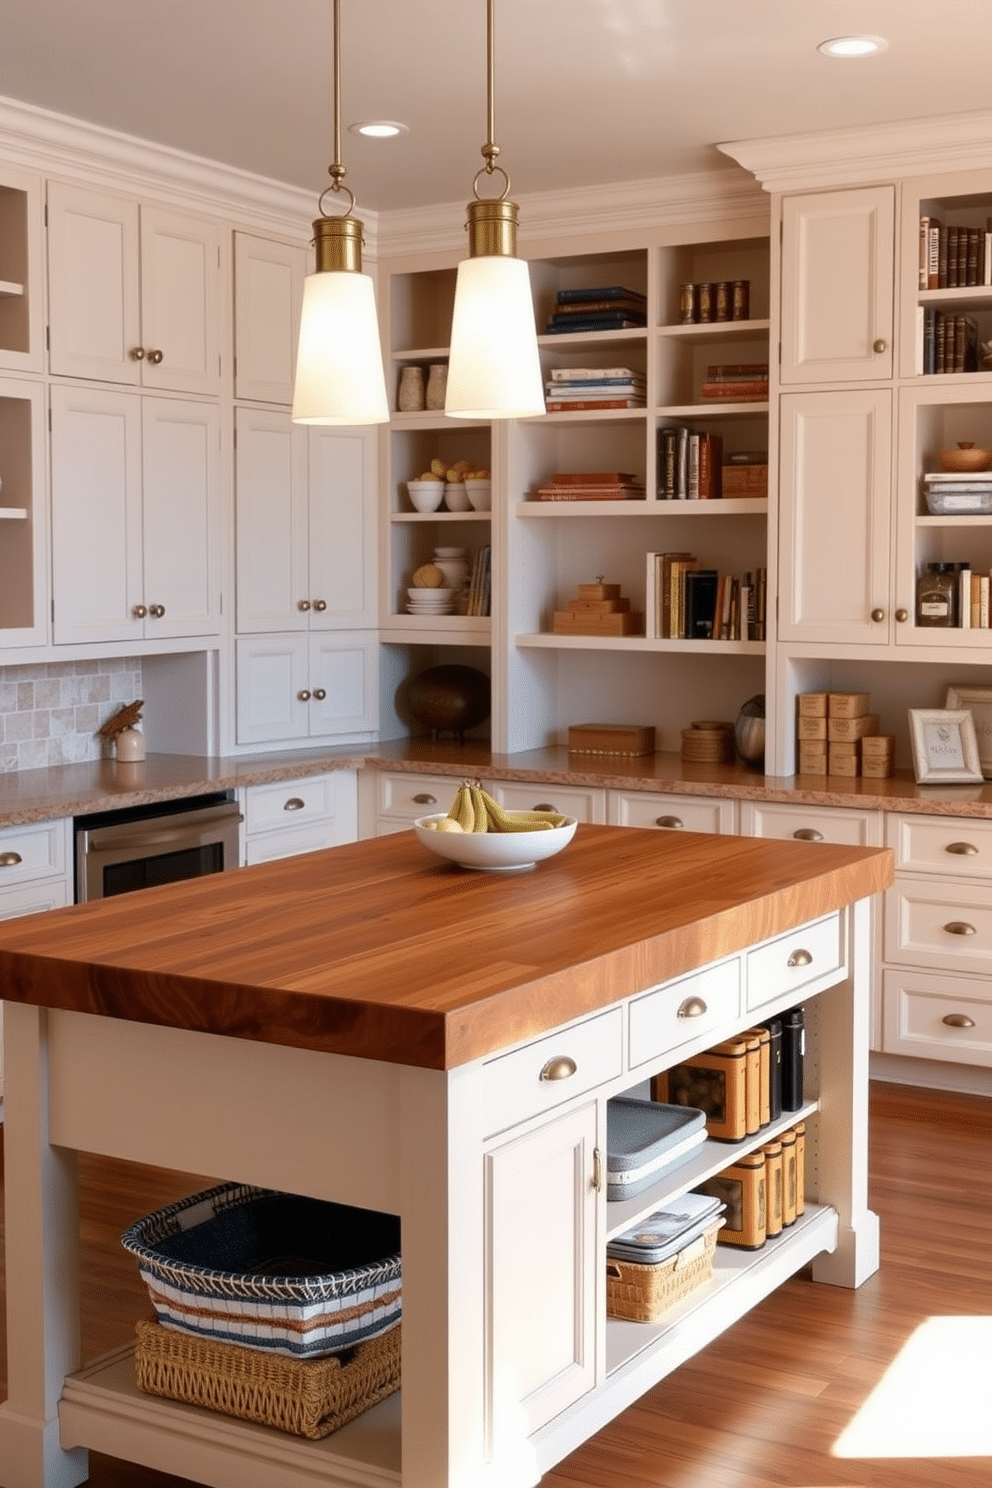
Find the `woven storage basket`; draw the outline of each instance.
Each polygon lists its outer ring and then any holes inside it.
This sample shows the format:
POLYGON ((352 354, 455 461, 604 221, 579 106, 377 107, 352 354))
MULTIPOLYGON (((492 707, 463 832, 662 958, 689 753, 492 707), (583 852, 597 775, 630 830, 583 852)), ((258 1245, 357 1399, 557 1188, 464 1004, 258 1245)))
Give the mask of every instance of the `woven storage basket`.
POLYGON ((654 1264, 643 1264, 610 1257, 607 1261, 607 1312, 609 1316, 640 1322, 655 1322, 667 1309, 711 1278, 717 1235, 723 1221, 719 1220, 683 1250, 665 1261, 654 1264))
POLYGON ((401 1309, 400 1221, 392 1216, 244 1185, 224 1184, 150 1214, 123 1233, 122 1245, 135 1256, 160 1322, 177 1331, 297 1358, 308 1358, 338 1352, 387 1331, 399 1321, 401 1309))
POLYGON ((134 1380, 141 1391, 220 1412, 315 1440, 324 1437, 396 1390, 400 1383, 400 1326, 345 1353, 318 1360, 299 1360, 179 1333, 148 1321, 138 1322, 134 1380))

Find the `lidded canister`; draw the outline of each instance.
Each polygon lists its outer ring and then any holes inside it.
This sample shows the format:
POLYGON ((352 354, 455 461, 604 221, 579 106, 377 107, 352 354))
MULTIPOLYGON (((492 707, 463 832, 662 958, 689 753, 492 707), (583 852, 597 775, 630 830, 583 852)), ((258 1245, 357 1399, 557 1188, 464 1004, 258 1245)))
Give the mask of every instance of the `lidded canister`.
POLYGON ((797 1142, 795 1129, 790 1129, 781 1134, 782 1168, 782 1191, 783 1225, 788 1226, 794 1223, 798 1212, 797 1206, 798 1200, 796 1148, 797 1142))
POLYGON ((959 625, 959 564, 942 561, 927 563, 917 581, 916 626, 953 628, 959 625))
POLYGON ((806 1122, 799 1122, 793 1129, 796 1139, 796 1210, 797 1216, 803 1214, 805 1209, 806 1152, 806 1122))
POLYGON ((766 1235, 771 1238, 781 1233, 784 1223, 784 1177, 783 1144, 781 1140, 775 1140, 762 1147, 765 1167, 766 1207, 766 1235))

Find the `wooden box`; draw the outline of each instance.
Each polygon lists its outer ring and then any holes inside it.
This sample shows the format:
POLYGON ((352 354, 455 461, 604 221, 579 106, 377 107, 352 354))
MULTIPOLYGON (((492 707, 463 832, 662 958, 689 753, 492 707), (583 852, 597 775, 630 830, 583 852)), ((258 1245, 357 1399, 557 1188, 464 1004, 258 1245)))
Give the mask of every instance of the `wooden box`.
POLYGON ((595 613, 567 610, 554 612, 552 633, 600 636, 644 635, 644 613, 595 613))
POLYGON ((571 725, 568 729, 568 752, 573 753, 640 757, 655 753, 655 728, 651 726, 596 724, 571 725))
POLYGON ((722 469, 722 494, 724 498, 768 497, 768 464, 725 464, 722 469))

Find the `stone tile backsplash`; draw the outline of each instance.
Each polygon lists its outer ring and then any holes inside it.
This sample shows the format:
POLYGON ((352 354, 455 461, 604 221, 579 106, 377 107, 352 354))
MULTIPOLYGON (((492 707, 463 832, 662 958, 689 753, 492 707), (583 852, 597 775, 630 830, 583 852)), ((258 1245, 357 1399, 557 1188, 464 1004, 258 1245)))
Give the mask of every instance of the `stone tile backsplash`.
POLYGON ((122 705, 142 698, 142 673, 140 657, 83 662, 41 663, 31 666, 0 666, 0 773, 96 760, 111 755, 111 746, 96 734, 98 729, 122 705))

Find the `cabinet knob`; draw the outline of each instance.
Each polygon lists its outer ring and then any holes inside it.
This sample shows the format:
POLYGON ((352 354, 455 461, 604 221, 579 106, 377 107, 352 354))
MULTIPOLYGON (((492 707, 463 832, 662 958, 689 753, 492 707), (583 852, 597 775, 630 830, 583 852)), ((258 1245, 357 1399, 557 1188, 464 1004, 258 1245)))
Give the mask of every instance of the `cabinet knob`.
POLYGON ((0 867, 16 866, 22 862, 22 858, 20 854, 15 851, 6 851, 0 854, 0 867))
POLYGON ((141 619, 145 618, 148 612, 146 606, 141 604, 137 604, 132 607, 132 616, 135 618, 141 619))
POLYGON ((976 845, 966 841, 955 841, 945 846, 945 852, 956 855, 977 855, 979 850, 976 845))
POLYGON ((306 599, 303 599, 298 602, 298 609, 302 612, 306 612, 310 610, 311 606, 310 601, 306 599))
POLYGON ((676 1016, 680 1018, 694 1018, 704 1015, 707 1011, 707 1005, 704 1000, 696 996, 688 997, 679 1007, 676 1016))
POLYGON ((413 798, 413 802, 416 804, 430 805, 437 804, 437 798, 432 794, 425 792, 416 794, 413 798))
POLYGON ((974 1020, 962 1013, 952 1013, 942 1017, 942 1022, 947 1026, 954 1028, 972 1028, 976 1026, 974 1020))
POLYGON ((969 936, 977 933, 976 928, 968 922, 960 921, 953 921, 945 924, 944 928, 947 933, 959 936, 969 936))
POLYGON ((129 354, 131 359, 139 362, 145 358, 145 351, 143 347, 137 346, 131 349, 129 354))
POLYGON ((672 815, 665 815, 656 819, 656 827, 667 829, 676 830, 685 828, 682 820, 676 816, 672 815))
POLYGON ((873 346, 873 351, 877 354, 881 354, 887 351, 887 343, 884 339, 880 338, 874 341, 873 346))
POLYGON ((286 800, 283 809, 289 812, 293 812, 304 809, 305 802, 300 798, 294 796, 286 800))
POLYGON ((159 349, 152 349, 147 351, 147 358, 153 365, 159 365, 163 360, 164 353, 159 349))
POLYGON ((324 612, 327 608, 327 602, 321 599, 313 601, 313 609, 317 612, 324 612))
POLYGON ((326 690, 322 688, 318 688, 313 690, 313 700, 322 701, 326 699, 326 690))
POLYGON ((164 618, 166 611, 164 606, 160 604, 153 604, 148 607, 149 615, 154 618, 164 618))
POLYGON ((802 841, 823 841, 823 834, 816 829, 809 827, 806 827, 795 830, 793 834, 794 839, 802 841))
POLYGON ((548 1060, 540 1072, 539 1078, 543 1081, 555 1081, 567 1079, 574 1075, 578 1069, 576 1063, 570 1056, 558 1056, 548 1060))
POLYGON ((554 804, 545 802, 546 803, 537 803, 532 809, 536 811, 542 811, 557 812, 558 808, 554 804))
POLYGON ((787 967, 791 969, 795 969, 807 967, 811 965, 813 961, 813 956, 809 951, 803 948, 799 948, 790 955, 787 961, 787 967))
POLYGON ((895 618, 898 623, 905 623, 909 618, 909 611, 901 607, 896 609, 895 614, 895 618))
POLYGON ((298 700, 305 702, 310 701, 311 694, 309 690, 305 689, 298 692, 298 700))
POLYGON ((870 617, 873 622, 880 623, 884 621, 885 617, 885 611, 881 608, 877 607, 872 609, 870 617))

